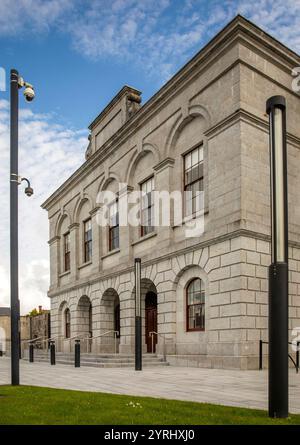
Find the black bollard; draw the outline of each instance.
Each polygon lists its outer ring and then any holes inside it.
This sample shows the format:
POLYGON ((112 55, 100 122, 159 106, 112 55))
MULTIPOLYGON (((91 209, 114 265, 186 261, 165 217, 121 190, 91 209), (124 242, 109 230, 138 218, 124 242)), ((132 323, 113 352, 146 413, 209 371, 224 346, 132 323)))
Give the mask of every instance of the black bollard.
POLYGON ((55 353, 55 343, 56 342, 52 341, 50 343, 50 361, 51 365, 55 365, 56 364, 55 353))
POLYGON ((80 340, 75 340, 75 367, 80 367, 80 340))
POLYGON ((31 344, 29 346, 29 362, 32 363, 34 362, 34 346, 35 345, 31 344))

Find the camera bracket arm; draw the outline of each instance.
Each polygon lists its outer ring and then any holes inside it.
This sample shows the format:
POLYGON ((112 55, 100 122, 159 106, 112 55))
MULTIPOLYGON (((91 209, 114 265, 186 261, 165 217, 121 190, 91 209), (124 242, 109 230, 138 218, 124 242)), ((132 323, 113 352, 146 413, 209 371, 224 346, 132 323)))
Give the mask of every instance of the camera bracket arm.
POLYGON ((24 87, 28 87, 33 88, 33 85, 25 81, 24 80, 20 75, 18 78, 18 87, 20 88, 24 87))
POLYGON ((25 194, 28 194, 26 195, 31 196, 33 193, 33 189, 31 188, 30 181, 26 178, 13 173, 12 172, 10 182, 16 182, 18 186, 19 185, 24 181, 28 182, 27 183, 27 187, 25 189, 25 194))
POLYGON ((18 186, 19 185, 23 182, 21 181, 26 181, 29 188, 30 186, 30 181, 26 178, 12 173, 11 176, 12 177, 10 181, 11 182, 17 182, 18 186))

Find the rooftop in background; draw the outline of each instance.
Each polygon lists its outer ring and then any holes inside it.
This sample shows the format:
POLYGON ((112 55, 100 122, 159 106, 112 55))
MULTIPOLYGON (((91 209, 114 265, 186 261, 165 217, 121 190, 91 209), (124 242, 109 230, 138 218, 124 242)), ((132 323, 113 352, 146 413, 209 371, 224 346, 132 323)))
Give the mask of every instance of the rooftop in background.
POLYGON ((128 97, 134 96, 135 99, 141 101, 140 97, 142 93, 138 90, 134 88, 127 85, 126 85, 122 87, 122 88, 105 107, 100 113, 92 122, 89 126, 89 129, 92 130, 111 110, 114 106, 116 104, 125 96, 130 96, 128 97))
POLYGON ((8 307, 0 307, 0 316, 10 316, 10 308, 8 307))

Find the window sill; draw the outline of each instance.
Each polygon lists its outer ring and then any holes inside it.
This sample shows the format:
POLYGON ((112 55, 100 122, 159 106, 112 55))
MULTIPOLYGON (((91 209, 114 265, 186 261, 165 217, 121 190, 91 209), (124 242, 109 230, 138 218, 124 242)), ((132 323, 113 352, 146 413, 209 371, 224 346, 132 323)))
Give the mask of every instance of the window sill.
POLYGON ((63 272, 59 274, 59 278, 63 277, 71 273, 71 271, 69 270, 64 272, 63 272))
MULTIPOLYGON (((172 225, 172 229, 173 229, 184 226, 185 224, 190 222, 196 220, 198 217, 194 216, 190 216, 188 217, 184 217, 181 221, 176 224, 172 225)), ((205 212, 201 215, 198 216, 202 216, 206 217, 209 213, 208 209, 207 211, 203 211, 205 212)))
POLYGON ((187 328, 186 333, 195 332, 203 332, 204 334, 205 330, 206 329, 188 329, 187 328))
POLYGON ((120 252, 120 251, 119 247, 118 249, 115 249, 102 256, 101 257, 102 260, 112 255, 116 254, 120 252))
POLYGON ((79 266, 78 265, 78 269, 81 269, 92 264, 92 261, 87 261, 89 262, 86 262, 82 264, 79 266))
POLYGON ((153 231, 155 232, 148 233, 150 234, 145 235, 137 240, 131 243, 132 246, 136 245, 142 242, 152 238, 153 237, 157 236, 157 232, 153 231))

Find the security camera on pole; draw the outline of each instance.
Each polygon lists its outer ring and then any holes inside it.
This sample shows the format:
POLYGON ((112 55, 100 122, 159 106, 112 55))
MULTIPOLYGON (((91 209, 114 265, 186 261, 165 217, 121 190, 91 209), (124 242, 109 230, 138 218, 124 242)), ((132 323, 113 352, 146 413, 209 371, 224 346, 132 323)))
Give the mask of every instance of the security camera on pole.
POLYGON ((27 181, 27 186, 25 192, 27 196, 31 196, 33 193, 29 180, 18 175, 18 90, 25 86, 24 95, 26 100, 30 102, 35 97, 33 86, 25 82, 19 75, 18 70, 12 69, 10 74, 10 91, 11 97, 10 108, 10 272, 11 294, 11 381, 12 385, 19 385, 19 369, 20 347, 20 338, 19 334, 20 330, 19 324, 20 316, 19 291, 18 278, 18 186, 23 181, 27 181))
POLYGON ((271 209, 271 264, 269 270, 269 417, 288 417, 288 216, 287 171, 286 124, 286 104, 284 96, 273 96, 266 102, 266 110, 269 116, 270 130, 271 209))

